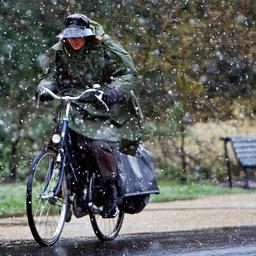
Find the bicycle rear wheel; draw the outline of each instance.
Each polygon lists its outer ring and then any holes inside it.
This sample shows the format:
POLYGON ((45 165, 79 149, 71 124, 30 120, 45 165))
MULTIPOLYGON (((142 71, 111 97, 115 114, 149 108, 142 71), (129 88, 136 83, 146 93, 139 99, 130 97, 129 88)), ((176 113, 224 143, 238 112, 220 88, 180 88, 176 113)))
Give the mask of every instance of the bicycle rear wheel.
MULTIPOLYGON (((98 213, 93 212, 95 211, 90 210, 89 212, 91 224, 95 234, 98 238, 99 240, 103 241, 107 241, 114 240, 117 236, 121 228, 123 222, 124 216, 124 212, 118 208, 117 209, 117 213, 115 217, 111 218, 102 218, 102 216, 98 213)), ((90 180, 90 186, 92 189, 93 185, 93 177, 91 177, 90 180)), ((98 206, 98 207, 101 211, 103 210, 103 206, 98 206)))
POLYGON ((59 181, 61 169, 60 163, 56 161, 57 156, 55 152, 51 150, 45 150, 37 155, 32 163, 27 183, 27 187, 26 202, 28 222, 33 236, 38 243, 43 246, 50 246, 57 242, 61 234, 65 221, 68 200, 67 183, 65 172, 62 180, 61 189, 57 196, 54 195, 54 191, 59 181))

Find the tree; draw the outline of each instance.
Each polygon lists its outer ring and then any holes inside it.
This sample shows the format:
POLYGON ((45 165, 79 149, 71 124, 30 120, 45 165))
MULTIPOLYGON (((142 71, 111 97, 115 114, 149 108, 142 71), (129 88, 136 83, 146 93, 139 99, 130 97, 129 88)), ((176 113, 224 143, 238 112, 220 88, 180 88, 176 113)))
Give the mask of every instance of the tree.
MULTIPOLYGON (((37 144, 32 135, 27 133, 31 124, 36 124, 35 119, 30 117, 34 110, 35 102, 31 99, 38 80, 37 57, 57 41, 56 34, 62 29, 64 17, 73 12, 83 13, 103 24, 106 32, 121 42, 132 55, 138 68, 141 79, 139 90, 141 101, 145 115, 151 124, 161 130, 167 129, 163 120, 169 120, 169 111, 179 104, 183 106, 185 112, 189 112, 193 121, 206 121, 212 119, 230 119, 237 101, 247 116, 256 112, 256 105, 252 99, 256 92, 255 81, 256 71, 255 59, 256 51, 255 32, 256 8, 253 0, 237 1, 239 0, 217 1, 212 0, 170 1, 162 0, 158 1, 152 0, 122 1, 118 0, 106 1, 66 1, 44 0, 40 2, 33 0, 25 3, 19 0, 15 1, 6 0, 2 2, 0 9, 0 67, 0 110, 7 115, 2 119, 15 136, 2 131, 4 138, 0 156, 1 168, 5 165, 3 159, 9 158, 10 166, 16 167, 21 157, 21 149, 24 145, 24 139, 31 142, 33 146, 37 144), (17 160, 11 157, 17 155, 17 160)), ((11 176, 15 176, 15 168, 10 168, 13 170, 11 176)), ((41 126, 42 132, 47 127, 41 126)))

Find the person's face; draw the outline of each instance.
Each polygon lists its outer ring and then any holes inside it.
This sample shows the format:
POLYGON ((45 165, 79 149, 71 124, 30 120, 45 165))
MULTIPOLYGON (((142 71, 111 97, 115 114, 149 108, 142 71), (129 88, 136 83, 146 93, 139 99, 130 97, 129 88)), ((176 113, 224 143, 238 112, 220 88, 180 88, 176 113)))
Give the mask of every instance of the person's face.
POLYGON ((69 38, 68 39, 67 38, 68 42, 74 50, 78 50, 82 48, 84 45, 85 47, 86 40, 85 42, 85 38, 81 37, 77 38, 69 38))

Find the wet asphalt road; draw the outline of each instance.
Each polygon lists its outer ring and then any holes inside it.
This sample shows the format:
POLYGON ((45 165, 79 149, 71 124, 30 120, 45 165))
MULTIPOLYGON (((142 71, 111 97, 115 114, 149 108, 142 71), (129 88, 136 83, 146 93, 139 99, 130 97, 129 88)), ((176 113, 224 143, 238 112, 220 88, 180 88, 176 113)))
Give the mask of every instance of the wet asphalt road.
POLYGON ((107 242, 103 242, 90 238, 85 239, 81 238, 73 240, 62 240, 54 246, 41 248, 33 241, 18 241, 11 243, 0 244, 0 255, 3 256, 75 256, 111 256, 127 256, 136 255, 145 256, 143 255, 152 256, 182 255, 197 256, 209 256, 226 255, 233 256, 256 255, 256 226, 249 227, 229 228, 221 228, 198 230, 194 231, 158 233, 151 233, 127 235, 119 236, 115 241, 107 242))

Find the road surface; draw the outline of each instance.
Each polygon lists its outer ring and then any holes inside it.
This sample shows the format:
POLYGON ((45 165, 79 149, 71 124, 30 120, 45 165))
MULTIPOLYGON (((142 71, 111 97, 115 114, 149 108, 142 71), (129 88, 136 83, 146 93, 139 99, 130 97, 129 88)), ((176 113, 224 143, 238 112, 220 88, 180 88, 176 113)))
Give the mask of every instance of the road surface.
POLYGON ((135 215, 126 215, 124 223, 119 236, 115 241, 102 243, 97 240, 94 235, 90 226, 88 217, 79 219, 73 218, 71 222, 65 225, 63 233, 60 242, 54 246, 49 248, 41 248, 34 242, 27 224, 26 218, 22 217, 16 218, 0 219, 0 230, 1 256, 30 255, 95 255, 197 255, 256 255, 256 231, 256 192, 236 195, 214 196, 194 200, 149 204, 143 212, 135 215))

